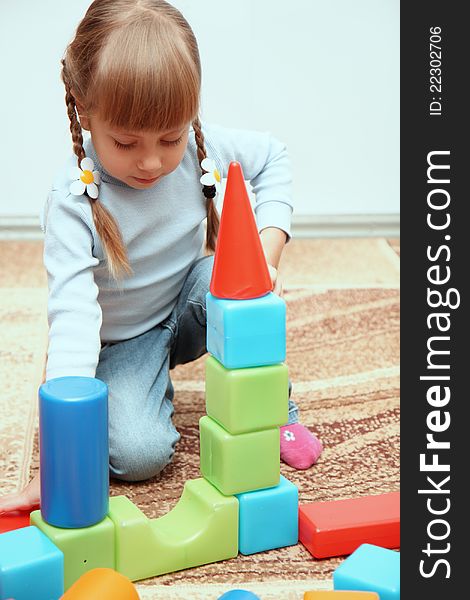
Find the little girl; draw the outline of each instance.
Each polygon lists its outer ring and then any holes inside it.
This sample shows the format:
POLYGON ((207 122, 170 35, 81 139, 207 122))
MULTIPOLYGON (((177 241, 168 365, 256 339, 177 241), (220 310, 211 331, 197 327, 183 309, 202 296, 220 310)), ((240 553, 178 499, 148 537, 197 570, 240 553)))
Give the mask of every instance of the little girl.
MULTIPOLYGON (((206 325, 205 296, 209 288, 213 259, 219 221, 214 201, 220 176, 225 177, 230 161, 239 161, 256 194, 256 219, 276 294, 283 293, 277 269, 283 248, 290 235, 291 202, 290 193, 291 174, 285 146, 268 134, 231 130, 201 124, 198 117, 201 79, 201 69, 197 44, 192 30, 181 14, 164 0, 95 0, 82 20, 61 64, 74 153, 56 179, 44 210, 45 260, 49 283, 49 342, 46 379, 75 375, 101 378, 109 387, 110 475, 126 481, 144 480, 157 474, 170 462, 180 436, 173 424, 173 388, 168 371, 177 365, 193 361, 205 353, 206 325), (82 128, 90 131, 91 139, 83 143, 82 128)), ((321 443, 298 421, 296 404, 289 400, 289 424, 281 428, 281 458, 296 469, 311 467, 321 453, 321 443)), ((36 477, 23 492, 0 500, 0 511, 31 507, 39 502, 39 485, 36 477)))

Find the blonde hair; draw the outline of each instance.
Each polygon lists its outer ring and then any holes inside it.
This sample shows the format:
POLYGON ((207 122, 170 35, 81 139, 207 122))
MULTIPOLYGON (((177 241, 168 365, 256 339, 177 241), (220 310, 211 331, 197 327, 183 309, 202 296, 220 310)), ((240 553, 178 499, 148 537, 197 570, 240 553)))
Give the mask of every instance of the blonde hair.
MULTIPOLYGON (((62 79, 66 89, 65 99, 74 149, 79 165, 84 156, 82 130, 77 114, 76 100, 83 106, 87 114, 98 114, 113 126, 136 130, 168 130, 187 122, 193 123, 199 163, 206 157, 203 134, 198 116, 200 99, 201 69, 198 47, 192 29, 179 11, 163 0, 94 0, 78 27, 74 39, 67 47, 62 64, 62 79)), ((89 198, 96 229, 104 247, 111 275, 115 278, 131 272, 126 250, 117 223, 100 201, 89 198)), ((207 226, 206 249, 212 253, 215 249, 219 220, 214 204, 215 186, 203 186, 202 190, 207 207, 207 226)))

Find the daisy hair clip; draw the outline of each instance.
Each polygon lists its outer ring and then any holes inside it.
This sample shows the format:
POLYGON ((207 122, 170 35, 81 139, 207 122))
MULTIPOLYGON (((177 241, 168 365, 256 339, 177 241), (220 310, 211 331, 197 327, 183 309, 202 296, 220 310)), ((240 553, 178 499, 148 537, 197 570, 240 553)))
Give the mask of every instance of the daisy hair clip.
POLYGON ((90 158, 86 157, 81 160, 80 167, 72 167, 70 175, 73 180, 69 188, 70 193, 73 195, 82 195, 86 192, 91 199, 98 199, 98 186, 100 183, 100 172, 94 169, 94 161, 90 158))
POLYGON ((201 163, 201 167, 206 172, 201 176, 200 181, 203 186, 211 187, 214 186, 216 192, 215 196, 219 195, 221 187, 221 177, 214 160, 209 158, 205 158, 201 163))

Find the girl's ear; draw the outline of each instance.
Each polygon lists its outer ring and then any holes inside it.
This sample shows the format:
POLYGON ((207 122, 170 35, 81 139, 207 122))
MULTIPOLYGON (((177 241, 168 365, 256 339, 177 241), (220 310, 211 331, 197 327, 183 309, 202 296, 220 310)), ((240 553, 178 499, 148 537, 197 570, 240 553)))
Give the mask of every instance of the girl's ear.
POLYGON ((90 128, 89 121, 88 117, 80 113, 79 114, 79 119, 81 127, 85 130, 90 131, 90 128))

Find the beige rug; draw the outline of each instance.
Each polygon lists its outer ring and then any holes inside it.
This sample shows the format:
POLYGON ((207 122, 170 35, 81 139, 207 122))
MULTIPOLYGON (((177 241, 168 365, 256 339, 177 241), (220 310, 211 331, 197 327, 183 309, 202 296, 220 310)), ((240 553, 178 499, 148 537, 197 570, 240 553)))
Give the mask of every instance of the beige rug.
MULTIPOLYGON (((286 248, 282 267, 288 313, 287 362, 302 420, 315 431, 323 442, 325 449, 317 466, 306 471, 295 471, 282 463, 281 472, 299 487, 300 503, 396 491, 399 487, 399 247, 398 240, 357 239, 353 240, 296 240, 286 248)), ((44 283, 40 260, 40 245, 2 243, 0 249, 4 263, 0 278, 1 294, 0 313, 2 329, 1 368, 4 384, 0 398, 0 481, 2 492, 18 489, 38 468, 37 442, 33 444, 36 419, 35 391, 40 377, 45 346, 44 283)), ((263 599, 301 599, 307 589, 331 589, 331 574, 343 559, 316 560, 300 545, 209 565, 139 582, 138 589, 142 599, 214 599, 235 586, 251 590, 263 599)), ((112 483, 112 495, 126 494, 150 517, 162 516, 179 500, 185 480, 199 476, 198 418, 204 413, 204 358, 174 370, 176 425, 182 435, 173 464, 159 478, 138 484, 112 483)))

